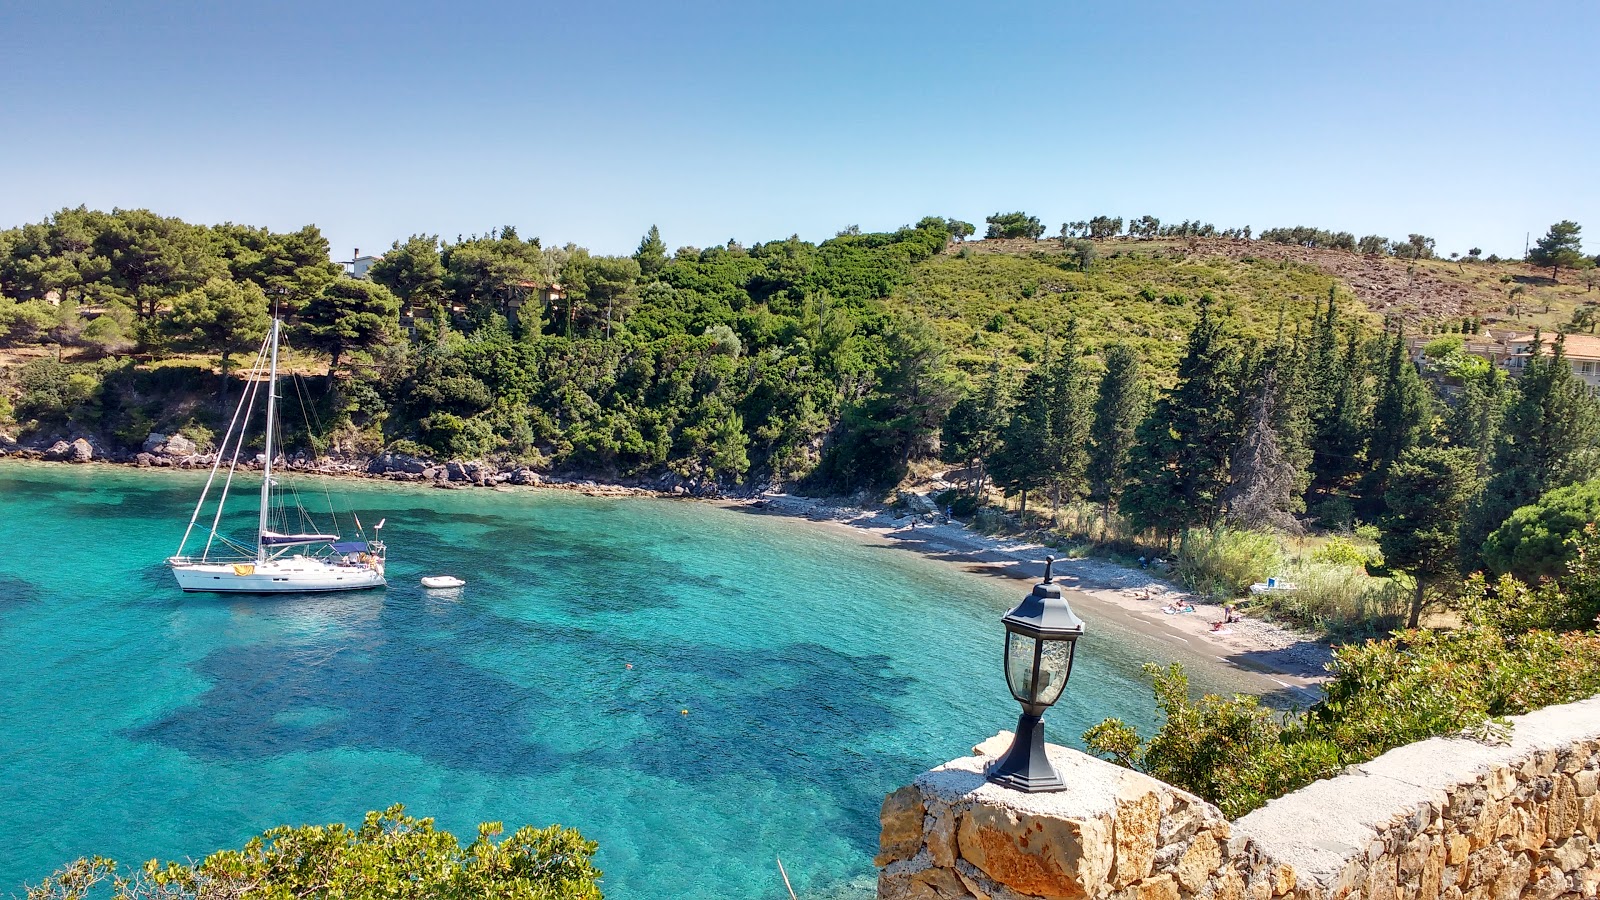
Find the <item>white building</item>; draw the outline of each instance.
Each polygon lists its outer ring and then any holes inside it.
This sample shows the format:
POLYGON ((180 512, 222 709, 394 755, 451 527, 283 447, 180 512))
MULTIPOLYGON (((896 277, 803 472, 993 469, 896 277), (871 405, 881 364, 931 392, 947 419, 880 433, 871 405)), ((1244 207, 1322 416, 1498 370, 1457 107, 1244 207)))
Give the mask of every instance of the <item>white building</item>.
POLYGON ((345 267, 345 273, 356 278, 365 278, 369 269, 382 256, 361 256, 359 248, 355 248, 352 255, 352 259, 347 261, 338 261, 341 266, 345 267))

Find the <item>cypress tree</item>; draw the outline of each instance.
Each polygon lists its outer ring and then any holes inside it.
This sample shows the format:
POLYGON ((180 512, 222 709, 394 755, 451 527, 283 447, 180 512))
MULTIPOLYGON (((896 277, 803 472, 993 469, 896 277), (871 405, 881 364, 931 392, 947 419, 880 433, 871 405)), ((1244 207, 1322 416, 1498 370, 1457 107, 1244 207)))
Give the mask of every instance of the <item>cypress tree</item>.
POLYGON ((1502 426, 1508 392, 1504 370, 1490 365, 1481 372, 1467 376, 1460 399, 1447 417, 1445 426, 1446 436, 1452 446, 1473 451, 1479 476, 1488 477, 1490 460, 1502 426))
POLYGON ((1594 467, 1595 444, 1600 435, 1600 410, 1583 381, 1573 373, 1565 357, 1564 335, 1558 335, 1548 356, 1543 350, 1541 333, 1535 330, 1528 360, 1507 408, 1490 464, 1491 476, 1469 512, 1462 549, 1468 569, 1481 566, 1481 545, 1516 509, 1534 502, 1543 492, 1587 477, 1594 467))
POLYGON ((1053 512, 1058 511, 1061 501, 1075 499, 1086 492, 1085 472, 1088 460, 1088 438, 1091 415, 1088 388, 1088 378, 1079 343, 1079 331, 1076 320, 1070 320, 1057 355, 1047 374, 1050 399, 1049 429, 1044 462, 1051 482, 1053 512))
POLYGON ((1051 474, 1046 464, 1051 440, 1051 379, 1048 365, 1040 365, 1026 375, 1018 391, 1017 400, 1005 425, 1000 433, 1000 448, 994 455, 990 468, 995 482, 1009 496, 1021 496, 1021 513, 1025 518, 1028 493, 1048 483, 1051 474))
POLYGON ((1177 385, 1157 403, 1136 432, 1136 441, 1125 470, 1128 480, 1121 506, 1136 530, 1156 529, 1169 539, 1191 525, 1214 523, 1228 482, 1230 457, 1238 436, 1237 393, 1233 385, 1238 370, 1234 352, 1222 339, 1220 323, 1211 314, 1209 296, 1201 297, 1200 316, 1189 336, 1184 357, 1179 364, 1177 385))
POLYGON ((1403 330, 1397 327, 1387 344, 1378 397, 1374 405, 1367 441, 1370 468, 1363 484, 1363 505, 1373 514, 1380 511, 1392 466, 1405 451, 1418 444, 1426 430, 1431 414, 1429 393, 1407 355, 1403 330))
POLYGON ((1142 373, 1138 355, 1126 345, 1112 344, 1104 353, 1105 370, 1097 387, 1090 437, 1088 476, 1091 496, 1104 504, 1104 515, 1109 519, 1111 504, 1118 500, 1126 483, 1123 469, 1134 441, 1135 430, 1146 414, 1149 404, 1149 390, 1142 373))

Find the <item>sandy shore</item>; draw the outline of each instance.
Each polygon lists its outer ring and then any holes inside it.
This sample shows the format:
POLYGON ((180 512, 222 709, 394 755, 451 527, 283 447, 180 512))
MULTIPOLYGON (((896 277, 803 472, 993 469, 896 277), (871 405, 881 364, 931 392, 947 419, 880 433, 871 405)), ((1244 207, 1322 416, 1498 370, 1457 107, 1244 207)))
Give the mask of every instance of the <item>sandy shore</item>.
MULTIPOLYGON (((1276 624, 1247 617, 1216 632, 1211 625, 1224 619, 1223 608, 1188 592, 1148 570, 1130 568, 1095 559, 1058 559, 1053 570, 1071 590, 1070 601, 1095 616, 1112 618, 1144 634, 1181 645, 1261 678, 1262 692, 1285 695, 1293 702, 1304 706, 1322 699, 1318 685, 1327 679, 1324 667, 1331 657, 1329 646, 1313 637, 1276 624), (1192 604, 1194 613, 1164 613, 1162 607, 1181 608, 1192 604)), ((809 498, 777 494, 753 500, 724 502, 727 506, 851 527, 932 558, 956 564, 977 573, 1035 583, 1042 575, 1042 560, 1052 550, 1037 544, 1000 539, 971 530, 957 522, 929 524, 911 517, 898 518, 886 511, 842 507, 809 498)))

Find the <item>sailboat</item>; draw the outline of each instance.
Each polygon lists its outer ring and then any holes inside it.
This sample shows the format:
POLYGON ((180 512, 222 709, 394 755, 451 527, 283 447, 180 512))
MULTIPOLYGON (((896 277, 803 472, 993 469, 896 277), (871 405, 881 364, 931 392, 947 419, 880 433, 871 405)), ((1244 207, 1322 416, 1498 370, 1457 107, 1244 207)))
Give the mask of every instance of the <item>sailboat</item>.
POLYGON ((187 592, 294 593, 358 590, 385 586, 386 548, 380 540, 365 540, 358 518, 351 516, 360 539, 344 541, 338 534, 319 531, 294 494, 293 517, 287 505, 274 506, 274 492, 279 486, 274 470, 278 424, 278 363, 281 323, 275 316, 252 368, 252 375, 238 404, 176 554, 167 560, 181 589, 187 592), (255 546, 232 541, 220 531, 222 516, 245 442, 245 432, 263 383, 266 390, 263 468, 255 546), (198 525, 225 459, 229 461, 210 528, 198 525), (204 549, 197 558, 184 553, 198 529, 206 533, 204 549))

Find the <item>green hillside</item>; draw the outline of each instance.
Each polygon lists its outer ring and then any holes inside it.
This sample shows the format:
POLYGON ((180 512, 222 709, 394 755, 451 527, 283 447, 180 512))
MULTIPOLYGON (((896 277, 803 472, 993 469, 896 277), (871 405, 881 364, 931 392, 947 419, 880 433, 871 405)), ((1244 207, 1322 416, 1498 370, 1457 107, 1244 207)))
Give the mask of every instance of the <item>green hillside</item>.
POLYGON ((983 370, 996 353, 1029 362, 1039 359, 1048 335, 1059 335, 1069 319, 1078 319, 1089 351, 1120 341, 1133 347, 1157 373, 1172 373, 1197 315, 1195 300, 1208 293, 1216 299, 1235 336, 1266 340, 1276 333, 1281 315, 1287 334, 1305 325, 1315 301, 1325 301, 1331 286, 1344 305, 1358 309, 1351 295, 1330 276, 1306 265, 1269 260, 1179 257, 1156 249, 1115 249, 1082 268, 1075 256, 1041 241, 1040 249, 1010 252, 974 245, 938 256, 914 266, 908 281, 893 292, 890 305, 930 319, 953 352, 953 361, 968 373, 983 370))

